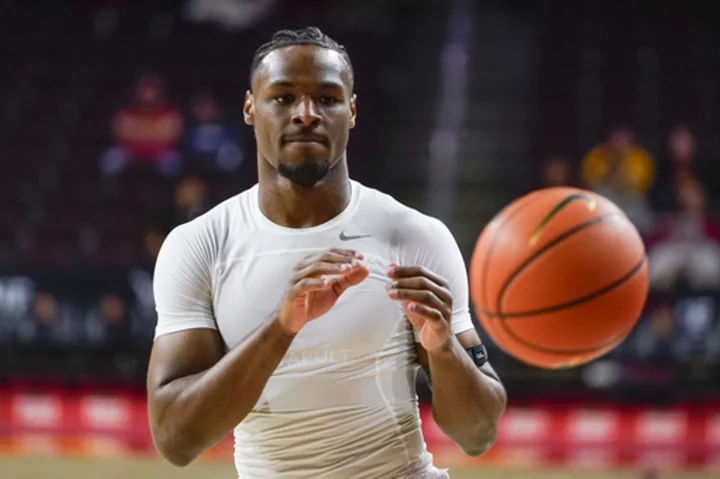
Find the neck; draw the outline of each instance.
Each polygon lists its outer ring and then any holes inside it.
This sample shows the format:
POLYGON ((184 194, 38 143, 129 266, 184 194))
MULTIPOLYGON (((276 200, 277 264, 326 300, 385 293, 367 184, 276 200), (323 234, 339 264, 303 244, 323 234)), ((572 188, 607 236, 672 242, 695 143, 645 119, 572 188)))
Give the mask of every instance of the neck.
POLYGON ((334 166, 323 180, 311 188, 303 188, 282 177, 264 158, 259 158, 258 164, 259 182, 259 206, 261 211, 270 221, 281 226, 292 228, 305 228, 317 226, 331 220, 340 214, 350 203, 351 189, 346 160, 342 159, 334 166))

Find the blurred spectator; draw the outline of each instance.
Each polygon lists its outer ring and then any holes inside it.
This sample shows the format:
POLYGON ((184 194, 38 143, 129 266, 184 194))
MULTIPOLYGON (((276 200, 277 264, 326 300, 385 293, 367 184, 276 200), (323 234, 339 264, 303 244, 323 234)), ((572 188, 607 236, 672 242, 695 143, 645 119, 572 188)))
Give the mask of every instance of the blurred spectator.
POLYGON ((574 186, 576 183, 572 165, 568 159, 562 155, 554 155, 547 159, 543 165, 543 187, 574 186))
POLYGON ((146 75, 140 79, 135 90, 133 104, 118 111, 112 122, 112 132, 116 144, 104 153, 101 162, 101 168, 105 174, 114 174, 123 170, 129 165, 135 163, 150 163, 166 174, 173 174, 180 170, 180 158, 176 148, 182 132, 182 119, 178 109, 166 103, 164 96, 164 87, 158 76, 146 75))
POLYGON ((648 242, 649 247, 650 277, 651 286, 663 289, 671 289, 684 279, 695 288, 715 288, 720 286, 720 228, 708 215, 705 210, 705 195, 701 186, 693 181, 686 181, 680 185, 678 193, 680 203, 677 211, 660 224, 648 242))
POLYGON ((35 297, 30 310, 26 318, 19 323, 17 334, 19 341, 26 344, 31 343, 38 346, 56 346, 63 342, 67 338, 66 329, 63 323, 59 305, 56 299, 50 293, 38 292, 35 297))
POLYGON ((647 319, 640 324, 634 337, 634 348, 637 355, 641 359, 655 363, 667 363, 673 360, 675 356, 673 348, 674 331, 675 327, 674 324, 673 311, 670 305, 666 304, 661 304, 651 313, 647 319))
POLYGON ((173 227, 191 220, 203 213, 209 208, 207 185, 203 179, 197 176, 187 176, 175 187, 173 208, 170 213, 172 216, 171 223, 173 227))
POLYGON ((198 22, 208 21, 212 21, 228 29, 245 29, 255 24, 260 21, 273 10, 278 0, 187 0, 185 15, 190 20, 198 22))
POLYGON ((690 295, 677 301, 675 309, 676 335, 676 351, 679 358, 685 360, 699 359, 703 361, 717 359, 720 338, 717 334, 718 311, 716 299, 708 295, 690 295))
POLYGON ((686 126, 681 124, 674 127, 668 136, 665 156, 659 166, 658 177, 652 193, 652 199, 653 207, 656 211, 665 212, 671 211, 677 208, 678 202, 677 192, 685 181, 695 181, 707 186, 712 176, 711 172, 700 171, 701 166, 696 156, 696 140, 691 130, 686 126))
POLYGON ((612 130, 606 142, 595 147, 582 159, 581 178, 584 185, 616 203, 628 216, 642 233, 650 231, 653 226, 653 218, 646 196, 655 176, 655 167, 653 159, 649 153, 636 144, 634 134, 630 129, 623 127, 612 130))
POLYGON ((125 303, 122 298, 114 294, 107 294, 101 300, 97 306, 88 312, 86 319, 86 337, 89 343, 95 346, 106 347, 113 349, 117 349, 128 343, 130 339, 130 318, 125 303))
POLYGON ((219 170, 226 171, 236 170, 241 166, 243 159, 243 153, 240 147, 238 139, 233 135, 231 127, 223 122, 222 115, 216 102, 209 94, 199 94, 191 101, 192 123, 187 132, 187 161, 191 171, 219 170))
POLYGON ((188 176, 178 183, 175 189, 172 204, 156 214, 146 231, 143 238, 146 262, 153 264, 164 238, 174 227, 191 220, 207 211, 209 207, 209 202, 206 182, 198 176, 188 176))
POLYGON ((147 266, 154 265, 165 237, 169 233, 168 226, 159 223, 155 223, 151 227, 147 229, 143 237, 142 253, 144 258, 143 262, 147 266))

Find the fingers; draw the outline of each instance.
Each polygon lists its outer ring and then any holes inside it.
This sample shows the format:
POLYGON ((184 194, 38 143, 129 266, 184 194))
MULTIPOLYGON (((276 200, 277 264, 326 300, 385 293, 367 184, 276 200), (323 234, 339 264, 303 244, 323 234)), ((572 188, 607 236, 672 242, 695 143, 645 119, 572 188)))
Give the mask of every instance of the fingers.
POLYGON ((408 307, 410 311, 424 318, 432 320, 436 322, 441 321, 445 318, 439 310, 420 303, 410 303, 408 307))
POLYGON ((443 288, 449 289, 449 284, 444 278, 429 270, 423 267, 417 266, 400 266, 392 264, 388 270, 388 276, 393 279, 398 279, 416 277, 424 277, 434 284, 443 288))
POLYGON ((322 252, 309 255, 297 264, 294 269, 297 272, 312 264, 321 262, 326 263, 349 263, 353 260, 360 260, 364 258, 354 250, 340 249, 333 248, 322 252))
POLYGON ((388 276, 394 280, 386 286, 390 299, 401 301, 415 314, 410 316, 415 316, 432 321, 449 321, 452 315, 452 305, 453 301, 447 280, 424 268, 416 266, 401 266, 391 265, 388 271, 388 276))
POLYGON ((413 313, 406 316, 415 329, 422 330, 427 325, 433 329, 438 330, 448 327, 448 323, 445 321, 441 312, 434 308, 429 307, 419 303, 410 303, 407 308, 413 313))
POLYGON ((430 319, 436 320, 449 319, 452 313, 450 305, 439 298, 433 291, 427 290, 403 289, 395 289, 391 287, 388 290, 388 294, 391 299, 398 300, 408 304, 411 311, 415 308, 419 308, 419 314, 422 314, 430 319))
POLYGON ((325 275, 341 275, 346 273, 353 268, 357 266, 362 256, 353 250, 341 249, 330 249, 325 251, 307 256, 294 267, 294 273, 291 279, 292 283, 296 282, 305 277, 315 277, 325 275))
POLYGON ((317 262, 309 264, 295 273, 291 278, 291 283, 295 283, 305 278, 316 278, 328 275, 345 275, 357 268, 362 264, 356 260, 351 260, 346 262, 317 262))
MULTIPOLYGON (((393 281, 386 286, 388 291, 395 290, 402 292, 400 298, 401 299, 412 291, 416 291, 428 293, 432 293, 442 304, 452 305, 452 295, 447 287, 441 286, 424 277, 411 277, 409 278, 404 278, 393 281)), ((427 300, 433 299, 428 295, 427 300)), ((420 297, 414 294, 413 298, 420 297)))
POLYGON ((332 287, 332 281, 326 278, 304 278, 293 284, 290 289, 291 295, 294 297, 302 296, 315 291, 327 290, 332 287))
POLYGON ((291 286, 296 294, 300 294, 311 291, 331 288, 339 295, 350 287, 360 283, 369 275, 369 271, 360 261, 363 257, 354 250, 332 249, 309 256, 295 266, 294 273, 290 280, 291 286), (296 289, 295 285, 300 285, 296 289))
POLYGON ((392 264, 388 270, 388 275, 393 281, 386 288, 391 299, 395 299, 417 308, 417 314, 431 320, 445 320, 449 321, 452 315, 452 307, 453 301, 448 282, 440 276, 420 266, 399 266, 392 264))
POLYGON ((369 269, 360 263, 342 276, 332 280, 333 284, 332 286, 337 294, 339 295, 351 287, 360 283, 366 279, 369 275, 369 269))

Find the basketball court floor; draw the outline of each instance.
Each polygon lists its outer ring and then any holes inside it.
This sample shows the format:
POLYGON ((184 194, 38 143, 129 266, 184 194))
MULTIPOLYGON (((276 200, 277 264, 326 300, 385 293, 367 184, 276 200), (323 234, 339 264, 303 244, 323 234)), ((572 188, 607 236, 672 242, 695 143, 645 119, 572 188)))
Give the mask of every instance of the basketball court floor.
MULTIPOLYGON (((26 456, 21 458, 0 457, 0 479, 30 479, 47 478, 70 479, 199 479, 231 479, 235 478, 233 466, 226 462, 206 461, 183 468, 176 468, 156 459, 117 459, 55 458, 26 456)), ((642 479, 640 472, 617 472, 613 471, 605 473, 575 470, 576 471, 548 470, 544 471, 532 470, 508 470, 475 468, 451 470, 451 479, 634 479, 642 479)), ((688 473, 663 474, 660 479, 720 479, 720 473, 688 473)))

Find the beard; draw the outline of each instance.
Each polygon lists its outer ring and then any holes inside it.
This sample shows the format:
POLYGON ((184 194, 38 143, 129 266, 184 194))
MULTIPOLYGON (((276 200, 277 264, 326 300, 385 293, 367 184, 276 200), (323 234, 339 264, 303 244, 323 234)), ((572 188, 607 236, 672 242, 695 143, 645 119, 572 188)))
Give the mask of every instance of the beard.
POLYGON ((278 173, 300 187, 308 189, 314 186, 326 176, 330 170, 330 162, 312 163, 305 163, 298 165, 288 165, 281 162, 277 168, 278 173))

